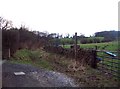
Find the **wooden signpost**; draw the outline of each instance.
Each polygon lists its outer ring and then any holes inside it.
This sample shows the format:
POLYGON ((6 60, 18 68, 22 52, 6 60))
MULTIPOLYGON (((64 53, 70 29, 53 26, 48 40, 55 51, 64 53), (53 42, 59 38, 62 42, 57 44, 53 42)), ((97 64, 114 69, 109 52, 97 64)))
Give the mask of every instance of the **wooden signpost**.
POLYGON ((73 64, 69 65, 68 67, 70 70, 77 71, 81 69, 79 66, 79 62, 77 65, 77 31, 75 34, 74 47, 75 56, 74 54, 75 58, 75 62, 74 60, 73 64))
POLYGON ((75 34, 75 45, 74 43, 75 47, 74 45, 75 51, 75 61, 77 61, 77 31, 75 34))

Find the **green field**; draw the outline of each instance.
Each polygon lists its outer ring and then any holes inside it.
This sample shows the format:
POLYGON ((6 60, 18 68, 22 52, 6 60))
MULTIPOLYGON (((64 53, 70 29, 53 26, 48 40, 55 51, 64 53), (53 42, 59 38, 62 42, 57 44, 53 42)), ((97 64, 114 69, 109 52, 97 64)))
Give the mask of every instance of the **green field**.
MULTIPOLYGON (((97 56, 101 58, 102 58, 102 63, 99 63, 98 66, 100 65, 103 67, 103 66, 108 69, 111 70, 116 70, 114 71, 120 70, 118 64, 119 62, 120 64, 120 60, 116 59, 108 58, 105 57, 111 57, 109 55, 104 53, 105 52, 97 52, 97 56), (102 64, 103 64, 105 65, 101 65, 102 64)), ((99 43, 85 44, 79 44, 81 48, 86 48, 84 49, 88 48, 87 49, 91 48, 95 49, 95 46, 97 46, 97 49, 100 50, 106 50, 112 52, 113 54, 115 50, 116 51, 118 51, 118 42, 108 42, 104 43, 99 43)), ((64 48, 70 48, 70 45, 65 45, 64 48)), ((117 54, 118 56, 117 52, 114 53, 117 54)))
MULTIPOLYGON (((91 48, 95 48, 96 45, 99 51, 100 50, 104 50, 113 51, 117 51, 118 49, 118 42, 107 42, 105 43, 98 43, 84 44, 79 44, 81 48, 88 48, 86 49, 91 48)), ((70 48, 70 45, 65 45, 64 48, 70 48)))

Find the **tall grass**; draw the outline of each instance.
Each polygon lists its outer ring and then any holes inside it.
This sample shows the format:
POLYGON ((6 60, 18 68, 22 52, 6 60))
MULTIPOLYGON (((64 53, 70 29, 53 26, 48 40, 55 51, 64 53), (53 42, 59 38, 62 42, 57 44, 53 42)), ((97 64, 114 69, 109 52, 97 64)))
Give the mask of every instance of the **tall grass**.
POLYGON ((43 59, 42 57, 43 53, 37 50, 35 51, 28 50, 26 49, 21 49, 23 50, 18 50, 11 59, 12 61, 12 62, 16 63, 29 64, 34 64, 34 66, 37 66, 50 70, 52 69, 52 67, 48 61, 43 59))

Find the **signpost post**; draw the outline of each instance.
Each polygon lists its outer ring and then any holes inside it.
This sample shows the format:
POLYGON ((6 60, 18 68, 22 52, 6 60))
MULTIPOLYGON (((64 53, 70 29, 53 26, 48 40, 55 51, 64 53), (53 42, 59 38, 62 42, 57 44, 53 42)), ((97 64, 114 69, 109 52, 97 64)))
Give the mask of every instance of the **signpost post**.
POLYGON ((74 48, 75 56, 74 54, 75 58, 75 62, 72 63, 74 64, 69 65, 68 68, 74 70, 72 71, 76 71, 80 70, 79 63, 77 65, 77 31, 75 34, 74 44, 74 48))
POLYGON ((75 52, 75 65, 77 61, 77 31, 75 34, 75 42, 74 46, 75 52))

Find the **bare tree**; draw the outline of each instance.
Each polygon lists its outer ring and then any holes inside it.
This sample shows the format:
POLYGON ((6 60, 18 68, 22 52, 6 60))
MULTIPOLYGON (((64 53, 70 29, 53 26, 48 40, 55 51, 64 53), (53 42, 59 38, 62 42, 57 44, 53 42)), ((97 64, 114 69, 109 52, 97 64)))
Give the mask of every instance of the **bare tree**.
POLYGON ((12 28, 12 21, 9 21, 1 17, 0 18, 0 30, 6 30, 12 28))

